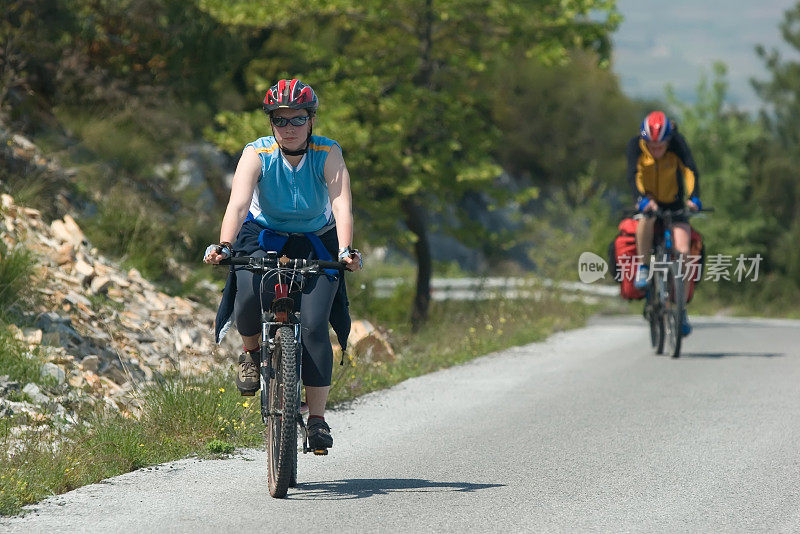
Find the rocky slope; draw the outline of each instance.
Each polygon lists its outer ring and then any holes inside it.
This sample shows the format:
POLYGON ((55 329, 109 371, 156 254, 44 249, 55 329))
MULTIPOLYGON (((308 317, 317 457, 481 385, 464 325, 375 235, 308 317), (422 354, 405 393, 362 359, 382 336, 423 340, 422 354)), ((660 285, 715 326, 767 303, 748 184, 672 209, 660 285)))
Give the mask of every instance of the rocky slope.
MULTIPOLYGON (((47 224, 38 210, 17 205, 11 196, 4 194, 0 196, 0 237, 10 249, 20 246, 34 253, 36 265, 31 287, 36 305, 29 313, 26 327, 9 326, 15 337, 26 345, 31 358, 42 357, 41 382, 24 384, 12 381, 0 371, 0 416, 25 415, 20 422, 39 422, 74 423, 82 405, 102 403, 110 410, 136 417, 142 408, 140 392, 142 388, 165 374, 204 375, 214 370, 228 372, 239 348, 236 335, 228 335, 219 347, 213 341, 214 311, 194 301, 162 293, 135 269, 125 270, 92 247, 73 218, 68 215, 47 224)), ((362 362, 391 361, 396 357, 384 334, 366 321, 354 321, 350 341, 353 355, 362 362)), ((220 289, 207 282, 205 287, 213 301, 220 289)), ((334 341, 336 358, 342 353, 334 341)))
MULTIPOLYGON (((10 195, 1 195, 0 200, 0 234, 7 247, 23 246, 35 255, 36 265, 31 291, 37 294, 36 305, 27 327, 10 326, 15 336, 46 359, 41 371, 50 387, 33 384, 18 384, 0 376, 0 416, 18 413, 59 415, 68 419, 82 402, 103 402, 111 409, 135 415, 140 406, 137 393, 141 386, 166 373, 204 374, 214 369, 227 369, 235 350, 233 336, 229 336, 228 346, 216 347, 212 338, 213 311, 193 301, 162 293, 135 270, 124 270, 91 247, 77 223, 68 215, 47 225, 37 210, 16 205, 10 195), (23 391, 32 402, 15 402, 1 398, 17 390, 23 391)), ((208 291, 217 291, 210 283, 208 291)))

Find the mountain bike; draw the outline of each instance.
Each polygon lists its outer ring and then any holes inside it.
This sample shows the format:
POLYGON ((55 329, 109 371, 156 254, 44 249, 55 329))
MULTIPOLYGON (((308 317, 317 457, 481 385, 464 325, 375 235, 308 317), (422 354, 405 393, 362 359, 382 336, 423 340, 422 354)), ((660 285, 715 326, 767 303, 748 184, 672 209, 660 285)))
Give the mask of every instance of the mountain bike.
POLYGON ((270 495, 276 498, 284 498, 289 488, 297 485, 298 428, 303 442, 303 453, 312 452, 317 455, 327 454, 327 449, 309 449, 306 424, 301 413, 302 330, 293 295, 301 291, 308 277, 326 275, 324 269, 344 270, 344 265, 337 261, 291 259, 269 251, 265 257, 242 256, 220 261, 220 265, 233 265, 261 275, 260 293, 263 297, 265 284, 274 279, 274 298, 267 310, 261 302, 262 320, 260 371, 260 395, 262 420, 266 428, 268 461, 268 483, 270 495))
POLYGON ((657 221, 654 234, 653 255, 647 287, 643 315, 649 324, 651 344, 656 354, 663 354, 666 342, 669 355, 674 358, 679 358, 682 344, 682 320, 686 304, 685 288, 686 274, 686 263, 680 260, 679 255, 674 248, 674 229, 673 218, 677 216, 691 217, 704 212, 712 212, 713 208, 696 211, 683 208, 679 210, 667 210, 657 209, 643 214, 648 217, 656 217, 657 221))

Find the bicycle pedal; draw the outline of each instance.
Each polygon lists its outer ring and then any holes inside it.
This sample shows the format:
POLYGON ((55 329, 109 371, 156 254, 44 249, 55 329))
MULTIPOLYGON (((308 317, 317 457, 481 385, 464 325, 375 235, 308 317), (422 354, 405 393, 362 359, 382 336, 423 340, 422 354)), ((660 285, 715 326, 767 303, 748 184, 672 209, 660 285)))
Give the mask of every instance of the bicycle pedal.
POLYGON ((323 448, 321 449, 315 449, 312 451, 314 455, 328 455, 328 449, 323 448))

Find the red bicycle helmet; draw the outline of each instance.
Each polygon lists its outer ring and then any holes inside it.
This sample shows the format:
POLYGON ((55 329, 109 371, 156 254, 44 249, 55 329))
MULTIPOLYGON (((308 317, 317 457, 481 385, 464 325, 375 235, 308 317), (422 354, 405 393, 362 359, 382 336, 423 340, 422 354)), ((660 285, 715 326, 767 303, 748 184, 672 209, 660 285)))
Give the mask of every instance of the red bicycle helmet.
POLYGON ((669 140, 673 132, 673 127, 672 123, 666 115, 660 111, 653 111, 645 117, 642 123, 640 135, 644 140, 658 142, 669 140))
POLYGON ((264 112, 268 114, 273 111, 280 108, 299 109, 308 109, 312 114, 315 113, 319 105, 318 99, 314 91, 310 86, 305 84, 298 79, 282 79, 268 90, 264 98, 263 107, 264 112))

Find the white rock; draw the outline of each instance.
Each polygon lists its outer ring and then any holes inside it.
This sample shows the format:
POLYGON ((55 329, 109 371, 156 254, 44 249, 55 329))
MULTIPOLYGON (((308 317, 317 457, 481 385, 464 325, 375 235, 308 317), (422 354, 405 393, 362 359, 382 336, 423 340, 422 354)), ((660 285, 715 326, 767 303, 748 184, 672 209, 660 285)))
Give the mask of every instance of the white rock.
POLYGON ((64 383, 66 379, 66 374, 64 370, 59 366, 53 363, 49 362, 43 364, 40 369, 40 373, 43 378, 51 377, 55 379, 59 385, 64 383))
POLYGON ((63 219, 65 227, 70 234, 73 238, 73 242, 76 246, 81 244, 85 237, 82 231, 79 226, 73 218, 68 214, 66 214, 63 219))
POLYGON ((106 409, 110 412, 114 413, 118 413, 121 411, 120 410, 117 404, 112 399, 108 397, 104 397, 104 402, 106 409))
POLYGON ((102 276, 98 276, 93 279, 91 283, 90 289, 93 294, 100 294, 108 290, 112 282, 108 277, 102 276))
POLYGON ((22 330, 24 337, 25 341, 30 344, 38 345, 42 343, 42 337, 43 331, 37 328, 23 328, 22 330))
POLYGON ((42 393, 37 385, 33 383, 29 383, 24 387, 22 391, 30 397, 35 403, 40 404, 44 404, 48 403, 50 399, 42 393))
POLYGON ((90 355, 83 358, 81 362, 81 366, 84 371, 88 371, 97 372, 99 365, 99 357, 95 355, 90 355))
POLYGON ((24 150, 31 151, 36 149, 36 145, 31 141, 27 138, 19 134, 14 134, 12 137, 14 143, 24 150))
POLYGON ((81 275, 84 277, 89 277, 94 276, 95 272, 94 268, 88 263, 82 259, 78 259, 74 265, 74 269, 76 273, 81 275))

